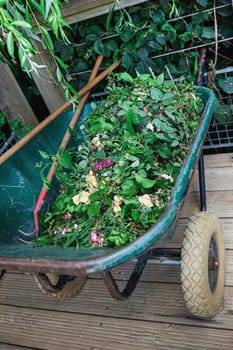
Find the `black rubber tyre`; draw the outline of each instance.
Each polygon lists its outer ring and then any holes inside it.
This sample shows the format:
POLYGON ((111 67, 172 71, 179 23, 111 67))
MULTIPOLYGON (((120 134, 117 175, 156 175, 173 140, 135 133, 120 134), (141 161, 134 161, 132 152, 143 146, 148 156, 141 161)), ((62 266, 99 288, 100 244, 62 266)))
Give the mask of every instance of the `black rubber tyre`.
POLYGON ((215 215, 205 212, 201 212, 194 215, 190 218, 185 231, 184 236, 183 244, 181 252, 181 276, 182 286, 186 307, 192 315, 201 318, 214 318, 221 309, 223 302, 225 267, 224 240, 220 223, 218 219, 215 215))
POLYGON ((86 276, 75 277, 69 276, 62 276, 50 273, 35 273, 34 276, 36 282, 38 286, 42 291, 43 292, 48 295, 55 298, 60 298, 71 297, 79 293, 86 281, 86 276))

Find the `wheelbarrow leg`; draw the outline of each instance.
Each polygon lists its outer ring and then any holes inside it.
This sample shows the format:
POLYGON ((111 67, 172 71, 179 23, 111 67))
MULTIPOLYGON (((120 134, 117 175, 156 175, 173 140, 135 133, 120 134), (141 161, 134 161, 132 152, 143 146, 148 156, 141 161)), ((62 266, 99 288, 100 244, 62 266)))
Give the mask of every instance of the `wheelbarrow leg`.
POLYGON ((200 211, 205 211, 207 210, 206 199, 206 192, 205 179, 204 162, 204 158, 203 153, 202 153, 199 159, 198 165, 199 177, 200 196, 200 211))
POLYGON ((102 274, 103 279, 108 290, 112 297, 119 300, 124 300, 128 298, 132 293, 136 287, 137 284, 145 267, 149 257, 150 253, 150 251, 145 254, 139 257, 132 272, 128 281, 123 291, 121 292, 118 287, 116 281, 112 275, 111 271, 103 271, 102 274))

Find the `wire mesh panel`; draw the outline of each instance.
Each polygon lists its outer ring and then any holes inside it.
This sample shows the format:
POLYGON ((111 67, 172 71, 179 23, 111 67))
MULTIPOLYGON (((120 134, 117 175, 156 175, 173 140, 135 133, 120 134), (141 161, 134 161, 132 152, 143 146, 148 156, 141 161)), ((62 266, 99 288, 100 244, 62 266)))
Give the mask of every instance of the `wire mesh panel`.
POLYGON ((204 147, 206 149, 223 149, 229 147, 233 147, 233 86, 233 67, 227 67, 227 68, 216 71, 216 76, 214 81, 210 82, 208 79, 208 72, 204 78, 204 85, 208 86, 214 89, 218 97, 218 102, 216 108, 214 117, 210 125, 207 135, 204 147))
POLYGON ((0 155, 1 155, 6 151, 14 144, 18 141, 17 140, 16 133, 13 131, 10 136, 6 141, 4 144, 0 145, 0 155))

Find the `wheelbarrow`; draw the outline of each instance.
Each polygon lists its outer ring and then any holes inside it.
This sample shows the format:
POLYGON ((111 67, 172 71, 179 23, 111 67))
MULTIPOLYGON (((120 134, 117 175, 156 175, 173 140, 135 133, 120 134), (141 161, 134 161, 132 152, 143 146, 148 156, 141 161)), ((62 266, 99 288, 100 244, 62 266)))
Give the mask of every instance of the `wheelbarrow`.
MULTIPOLYGON (((49 295, 57 297, 74 295, 82 288, 89 274, 100 272, 108 290, 113 297, 119 300, 124 300, 132 294, 148 261, 153 260, 162 263, 177 264, 181 265, 181 278, 186 306, 192 315, 203 318, 212 318, 218 313, 222 305, 224 282, 224 247, 223 236, 218 218, 214 215, 206 212, 206 200, 204 170, 204 164, 202 148, 214 108, 216 99, 213 91, 203 87, 198 87, 197 92, 201 97, 204 104, 204 109, 193 141, 176 182, 166 210, 157 222, 141 236, 127 245, 116 249, 112 249, 107 247, 87 250, 78 250, 74 248, 46 247, 35 247, 23 244, 19 239, 20 231, 32 231, 34 226, 33 212, 42 184, 40 173, 35 166, 41 159, 38 150, 42 150, 51 154, 56 152, 60 141, 73 115, 72 111, 63 113, 2 164, 0 173, 1 205, 0 237, 1 241, 0 250, 0 270, 14 270, 33 273, 40 288, 49 295), (173 237, 188 191, 191 180, 197 167, 199 172, 200 196, 200 211, 191 217, 185 230, 181 253, 177 254, 172 251, 161 249, 161 244, 173 237), (115 267, 121 265, 130 259, 135 261, 135 265, 124 289, 120 291, 111 271, 115 267)), ((81 120, 87 118, 91 110, 91 104, 87 102, 81 116, 81 120)))

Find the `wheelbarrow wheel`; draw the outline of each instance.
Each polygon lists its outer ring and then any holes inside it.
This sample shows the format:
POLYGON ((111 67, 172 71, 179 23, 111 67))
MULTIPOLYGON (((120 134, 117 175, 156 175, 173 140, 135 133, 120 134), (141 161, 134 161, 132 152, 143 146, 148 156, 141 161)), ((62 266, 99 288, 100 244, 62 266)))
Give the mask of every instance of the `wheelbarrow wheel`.
POLYGON ((181 252, 181 279, 185 302, 187 308, 192 315, 202 318, 213 318, 220 311, 223 302, 224 284, 225 265, 224 250, 224 239, 220 223, 218 219, 215 215, 205 212, 201 212, 194 215, 190 218, 185 231, 184 236, 183 244, 181 252))
POLYGON ((34 276, 36 282, 38 286, 42 291, 43 292, 48 295, 55 298, 60 298, 71 297, 79 293, 86 281, 86 277, 84 276, 61 276, 56 274, 50 273, 35 273, 34 276))

